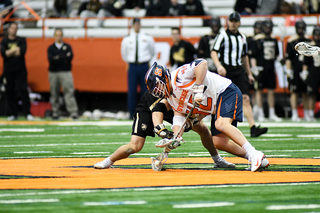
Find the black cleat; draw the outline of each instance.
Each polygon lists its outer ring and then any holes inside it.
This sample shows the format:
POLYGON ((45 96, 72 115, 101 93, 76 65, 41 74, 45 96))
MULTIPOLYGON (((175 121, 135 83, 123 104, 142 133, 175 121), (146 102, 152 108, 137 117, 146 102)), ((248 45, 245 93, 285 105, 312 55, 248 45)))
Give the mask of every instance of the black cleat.
POLYGON ((265 128, 261 128, 260 125, 257 127, 255 125, 251 127, 251 137, 258 137, 263 134, 267 133, 268 129, 269 128, 263 127, 265 128))

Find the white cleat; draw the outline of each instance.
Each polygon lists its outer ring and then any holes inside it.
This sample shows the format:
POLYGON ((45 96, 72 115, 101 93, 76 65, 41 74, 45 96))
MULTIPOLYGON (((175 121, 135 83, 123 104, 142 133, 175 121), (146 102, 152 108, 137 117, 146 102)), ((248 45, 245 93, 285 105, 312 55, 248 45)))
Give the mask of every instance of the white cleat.
POLYGON ((96 169, 103 169, 110 168, 113 164, 114 163, 110 161, 109 158, 106 158, 106 159, 102 161, 95 164, 94 167, 96 169))
POLYGON ((235 164, 231 163, 227 161, 223 158, 220 159, 223 159, 219 161, 214 163, 214 168, 235 168, 235 164))
MULTIPOLYGON (((259 168, 259 169, 263 169, 268 168, 269 164, 270 166, 268 159, 264 157, 261 162, 261 164, 259 168)), ((251 172, 251 164, 249 167, 244 170, 248 170, 249 171, 250 170, 251 172)))
POLYGON ((263 122, 268 120, 263 116, 259 116, 257 120, 259 121, 257 122, 263 122))
POLYGON ((164 153, 160 153, 156 158, 152 157, 151 156, 152 161, 151 165, 153 170, 156 171, 161 171, 164 163, 166 162, 168 158, 168 153, 166 152, 162 152, 164 153))
POLYGON ((279 122, 283 121, 283 119, 278 117, 279 116, 274 115, 270 117, 269 118, 270 121, 279 122))
POLYGON ((265 155, 260 151, 255 151, 249 158, 250 163, 251 161, 251 171, 254 172, 259 168, 265 155))
POLYGON ((292 116, 291 119, 292 122, 300 122, 301 120, 297 115, 296 116, 292 116))

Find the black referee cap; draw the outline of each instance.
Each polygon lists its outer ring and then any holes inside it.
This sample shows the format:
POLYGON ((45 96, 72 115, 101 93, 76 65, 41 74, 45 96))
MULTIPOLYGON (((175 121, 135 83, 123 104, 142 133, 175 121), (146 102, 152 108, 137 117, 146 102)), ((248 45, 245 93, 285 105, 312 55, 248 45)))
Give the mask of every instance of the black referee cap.
POLYGON ((241 17, 241 15, 236 11, 234 12, 231 14, 230 14, 228 19, 231 21, 232 20, 240 21, 241 17))
POLYGON ((136 21, 137 22, 140 23, 140 19, 138 18, 134 18, 132 22, 133 25, 136 21))

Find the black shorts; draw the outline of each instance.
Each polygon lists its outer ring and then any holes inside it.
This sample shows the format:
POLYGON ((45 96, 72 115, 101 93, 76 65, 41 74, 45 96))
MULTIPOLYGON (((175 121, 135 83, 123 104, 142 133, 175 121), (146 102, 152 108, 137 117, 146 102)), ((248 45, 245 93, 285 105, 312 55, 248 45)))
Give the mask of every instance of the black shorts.
POLYGON ((250 85, 249 80, 246 73, 244 68, 240 66, 234 69, 227 68, 225 67, 227 72, 226 77, 227 78, 231 80, 240 90, 242 94, 250 95, 250 85))
POLYGON ((304 83, 300 76, 300 72, 302 71, 296 71, 295 69, 294 74, 294 78, 292 79, 288 79, 289 86, 288 87, 291 92, 299 94, 302 93, 306 93, 307 91, 307 87, 306 83, 304 83))
MULTIPOLYGON (((155 137, 153 121, 152 120, 152 113, 149 111, 142 110, 140 111, 136 111, 134 115, 134 119, 132 127, 132 135, 136 135, 145 138, 148 136, 155 137)), ((167 111, 169 112, 164 113, 164 120, 170 123, 172 123, 172 120, 174 115, 173 110, 167 111)))
POLYGON ((269 69, 271 70, 263 70, 259 75, 262 75, 260 76, 259 76, 259 80, 254 83, 256 84, 255 88, 260 90, 265 88, 270 89, 275 89, 276 87, 276 78, 274 69, 269 69))
POLYGON ((136 112, 134 115, 134 119, 132 127, 132 135, 136 135, 145 138, 148 136, 155 137, 155 133, 153 132, 154 128, 152 120, 152 115, 150 112, 140 111, 136 111, 136 112))
POLYGON ((315 68, 317 69, 311 69, 309 72, 308 81, 307 90, 307 94, 310 95, 317 95, 320 87, 320 72, 319 68, 315 68))

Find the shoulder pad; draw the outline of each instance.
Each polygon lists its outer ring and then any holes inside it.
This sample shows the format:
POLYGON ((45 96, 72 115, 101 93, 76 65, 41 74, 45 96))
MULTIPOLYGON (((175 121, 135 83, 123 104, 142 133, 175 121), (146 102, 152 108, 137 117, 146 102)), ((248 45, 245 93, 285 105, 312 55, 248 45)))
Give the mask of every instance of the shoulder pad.
POLYGON ((197 59, 191 62, 190 65, 195 67, 200 64, 200 63, 204 61, 205 60, 200 58, 198 59, 197 59))
POLYGON ((294 36, 290 36, 288 40, 288 42, 291 42, 298 39, 299 38, 298 35, 292 35, 294 36))
POLYGON ((261 33, 254 36, 255 41, 256 40, 263 39, 265 38, 265 35, 261 33))

